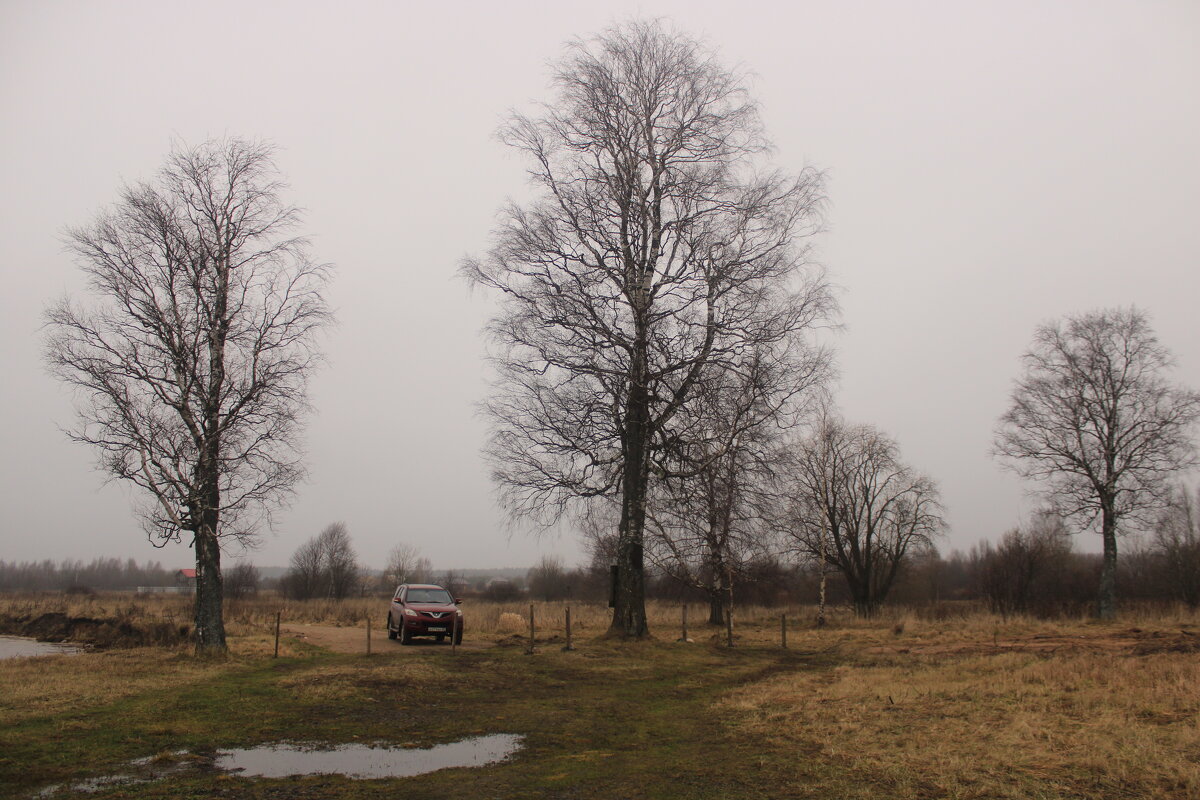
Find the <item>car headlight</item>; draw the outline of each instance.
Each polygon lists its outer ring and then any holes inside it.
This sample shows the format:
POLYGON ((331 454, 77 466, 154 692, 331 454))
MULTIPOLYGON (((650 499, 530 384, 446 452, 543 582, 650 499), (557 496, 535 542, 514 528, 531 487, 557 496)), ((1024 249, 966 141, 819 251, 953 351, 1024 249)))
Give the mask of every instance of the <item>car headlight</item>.
POLYGON ((406 616, 417 617, 418 613, 413 609, 405 608, 404 613, 406 616))

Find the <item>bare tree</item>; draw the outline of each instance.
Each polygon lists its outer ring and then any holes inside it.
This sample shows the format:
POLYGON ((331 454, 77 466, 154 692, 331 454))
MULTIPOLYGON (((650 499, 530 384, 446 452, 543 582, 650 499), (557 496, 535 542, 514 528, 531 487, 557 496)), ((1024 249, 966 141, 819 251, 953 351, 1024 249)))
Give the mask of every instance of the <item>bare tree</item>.
POLYGON ((289 571, 284 577, 281 585, 285 594, 295 599, 329 598, 340 599, 347 597, 358 587, 359 573, 356 556, 348 530, 344 523, 336 522, 329 525, 319 534, 306 541, 293 553, 289 571))
POLYGON ((1152 531, 1153 548, 1162 560, 1168 581, 1177 597, 1193 609, 1200 607, 1200 489, 1193 496, 1182 485, 1170 493, 1166 506, 1156 521, 1152 531))
POLYGON ((984 542, 978 554, 978 588, 987 599, 992 610, 1005 617, 1030 611, 1039 593, 1039 583, 1045 578, 1054 574, 1071 551, 1070 533, 1060 517, 1052 509, 1045 509, 1035 514, 1024 524, 1007 532, 995 548, 984 542))
POLYGON ((79 425, 68 435, 99 450, 101 469, 140 488, 151 501, 140 509, 151 539, 163 544, 191 532, 197 571, 195 622, 197 652, 225 651, 220 550, 224 540, 251 536, 273 506, 287 499, 302 472, 296 437, 311 372, 320 360, 313 335, 330 317, 322 297, 327 269, 310 261, 306 240, 293 236, 300 214, 280 200, 281 183, 266 145, 231 138, 173 151, 155 181, 124 188, 118 202, 89 226, 70 230, 69 243, 87 276, 94 303, 86 308, 65 299, 48 310, 47 360, 55 375, 78 390, 79 425))
POLYGON ((670 434, 663 475, 649 494, 647 551, 652 562, 675 579, 705 592, 710 600, 709 624, 725 625, 732 645, 733 582, 770 550, 773 531, 767 513, 776 503, 773 491, 785 432, 799 417, 806 403, 829 375, 830 355, 798 335, 750 349, 740 360, 709 365, 702 373, 695 398, 684 404, 668 428, 670 434))
POLYGON ((465 260, 462 271, 471 282, 501 293, 501 305, 489 328, 498 379, 486 408, 494 424, 487 450, 503 501, 513 515, 557 521, 579 498, 620 498, 613 634, 646 635, 644 537, 647 492, 672 419, 694 394, 700 371, 761 341, 779 339, 824 317, 833 304, 820 274, 806 274, 804 238, 818 229, 822 178, 810 169, 794 179, 758 167, 766 146, 753 102, 747 97, 741 76, 724 68, 696 42, 653 23, 633 21, 591 40, 573 42, 554 73, 559 97, 536 117, 516 115, 500 136, 529 158, 531 179, 541 195, 531 204, 505 208, 492 250, 483 260, 465 260))
POLYGON ((1089 526, 1098 521, 1105 551, 1098 595, 1098 616, 1112 619, 1116 609, 1117 537, 1126 519, 1143 517, 1150 510, 1161 507, 1172 475, 1195 463, 1196 455, 1189 429, 1200 414, 1200 394, 1168 384, 1164 373, 1174 364, 1169 352, 1158 343, 1145 314, 1133 308, 1096 311, 1037 327, 1031 348, 1023 357, 1024 373, 1013 390, 1011 408, 1000 418, 993 451, 1010 468, 1023 477, 1041 481, 1041 492, 1065 515, 1082 519, 1089 526))
POLYGON ((464 589, 467 585, 467 581, 459 571, 451 569, 444 571, 438 581, 440 585, 456 597, 461 594, 464 589))
POLYGON ((881 606, 910 553, 931 546, 944 527, 937 488, 933 481, 900 462, 898 444, 871 426, 851 426, 827 416, 815 432, 795 449, 792 471, 793 491, 788 533, 805 556, 823 561, 844 575, 857 615, 873 616, 881 606))
POLYGON ((421 582, 427 578, 428 568, 428 560, 421 557, 419 548, 414 545, 402 542, 393 547, 389 552, 387 565, 384 574, 385 580, 390 590, 395 589, 398 585, 410 582, 421 582), (425 566, 424 572, 418 577, 418 572, 422 566, 423 561, 425 566))
POLYGON ((324 594, 331 599, 342 599, 351 595, 359 586, 359 570, 356 554, 346 525, 342 522, 335 522, 326 527, 316 539, 322 555, 322 563, 325 588, 324 594))
POLYGON ((526 579, 530 597, 539 597, 545 601, 559 600, 570 597, 571 592, 570 577, 563 565, 562 560, 556 556, 544 555, 537 564, 528 570, 526 579))
POLYGON ((234 599, 241 599, 257 595, 261 580, 261 575, 258 569, 248 561, 238 561, 224 576, 224 584, 225 596, 234 599))
POLYGON ((411 583, 428 583, 432 581, 434 572, 432 563, 430 559, 426 557, 417 558, 412 574, 408 580, 411 583))
POLYGON ((296 599, 309 599, 320 596, 326 592, 324 556, 322 545, 318 537, 313 537, 302 544, 291 556, 289 570, 281 580, 281 588, 286 596, 296 599))

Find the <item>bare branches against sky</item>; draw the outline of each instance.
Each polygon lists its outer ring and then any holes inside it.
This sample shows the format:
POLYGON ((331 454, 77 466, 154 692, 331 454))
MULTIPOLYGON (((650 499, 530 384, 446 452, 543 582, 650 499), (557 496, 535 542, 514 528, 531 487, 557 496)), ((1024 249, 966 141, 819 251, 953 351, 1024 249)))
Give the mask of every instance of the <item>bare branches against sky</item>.
POLYGON ((41 313, 57 296, 80 289, 81 276, 62 243, 65 226, 92 218, 125 184, 151 177, 176 139, 193 142, 229 135, 273 141, 320 258, 340 265, 328 298, 342 325, 329 340, 330 367, 316 378, 307 444, 311 477, 254 560, 282 566, 296 546, 338 519, 349 525, 361 558, 380 567, 397 540, 421 538, 435 567, 534 563, 545 549, 576 561, 574 538, 508 537, 478 451, 487 430, 473 408, 486 392, 480 331, 491 309, 452 276, 463 254, 485 252, 496 209, 523 186, 524 167, 492 134, 513 107, 532 113, 531 99, 549 97, 550 70, 566 43, 635 16, 664 18, 749 71, 777 168, 794 173, 814 165, 826 174, 827 228, 813 253, 839 287, 846 332, 837 337, 840 403, 847 418, 876 425, 896 438, 908 463, 939 482, 950 530, 944 546, 963 547, 1011 528, 1034 504, 988 454, 995 419, 1003 412, 1031 330, 1046 321, 1099 308, 1134 305, 1149 312, 1160 340, 1178 357, 1177 381, 1200 387, 1200 345, 1193 308, 1200 289, 1196 188, 1200 178, 1200 6, 1191 2, 749 2, 745 3, 621 2, 604 4, 470 3, 447 7, 371 2, 272 4, 48 3, 14 0, 0 5, 0 257, 4 278, 0 334, 7 377, 1 392, 0 559, 148 555, 122 489, 103 485, 91 462, 55 426, 69 420, 72 398, 48 377, 39 360, 41 313))

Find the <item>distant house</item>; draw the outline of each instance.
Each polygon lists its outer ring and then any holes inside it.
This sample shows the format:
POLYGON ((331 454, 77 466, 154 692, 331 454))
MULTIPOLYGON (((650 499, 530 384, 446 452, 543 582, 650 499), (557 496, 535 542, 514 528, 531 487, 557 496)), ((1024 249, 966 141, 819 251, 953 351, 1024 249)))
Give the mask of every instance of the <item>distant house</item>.
POLYGON ((173 593, 184 594, 194 594, 196 589, 196 569, 180 569, 174 574, 175 586, 137 586, 138 593, 151 594, 173 593))
POLYGON ((196 571, 193 567, 192 569, 181 569, 176 572, 175 577, 175 581, 179 591, 182 593, 191 592, 195 593, 196 583, 196 571))

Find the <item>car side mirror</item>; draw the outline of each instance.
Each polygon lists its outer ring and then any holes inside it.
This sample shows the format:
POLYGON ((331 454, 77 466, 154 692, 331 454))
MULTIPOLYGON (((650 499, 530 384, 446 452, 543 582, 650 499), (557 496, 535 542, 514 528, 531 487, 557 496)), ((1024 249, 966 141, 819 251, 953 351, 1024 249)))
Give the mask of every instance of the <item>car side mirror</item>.
POLYGON ((461 605, 463 601, 461 598, 455 598, 453 602, 457 605, 461 605))

